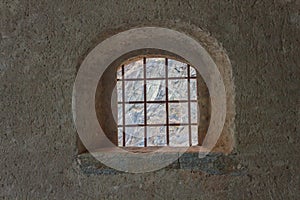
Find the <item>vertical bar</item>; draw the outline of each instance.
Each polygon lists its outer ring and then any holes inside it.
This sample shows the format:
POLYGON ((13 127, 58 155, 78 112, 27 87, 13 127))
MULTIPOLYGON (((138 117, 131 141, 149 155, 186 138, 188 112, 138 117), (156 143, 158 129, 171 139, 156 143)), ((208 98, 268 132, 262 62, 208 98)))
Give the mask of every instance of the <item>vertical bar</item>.
POLYGON ((169 102, 168 91, 168 58, 166 58, 165 61, 165 71, 166 81, 165 85, 167 86, 165 88, 166 92, 165 90, 166 96, 166 134, 167 146, 169 146, 169 104, 168 100, 169 102))
POLYGON ((122 117, 123 133, 123 147, 125 147, 126 138, 125 137, 125 82, 124 78, 125 79, 124 75, 125 75, 124 65, 122 65, 122 117))
POLYGON ((144 76, 144 125, 145 123, 144 130, 144 147, 147 147, 147 103, 146 88, 147 90, 146 85, 146 57, 143 58, 144 75, 143 78, 144 76))
POLYGON ((187 88, 188 86, 187 90, 188 88, 188 123, 189 125, 188 124, 189 130, 189 146, 192 146, 192 142, 191 127, 191 102, 190 98, 191 100, 190 87, 190 65, 187 65, 188 78, 187 82, 188 80, 187 88))

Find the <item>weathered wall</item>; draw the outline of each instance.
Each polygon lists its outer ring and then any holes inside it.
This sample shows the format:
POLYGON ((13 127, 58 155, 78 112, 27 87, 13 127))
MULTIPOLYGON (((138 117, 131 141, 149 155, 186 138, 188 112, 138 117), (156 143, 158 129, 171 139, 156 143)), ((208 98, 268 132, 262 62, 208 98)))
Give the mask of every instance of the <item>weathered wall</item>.
POLYGON ((185 199, 299 199, 300 150, 299 123, 300 31, 300 0, 256 1, 177 1, 160 0, 100 1, 35 1, 1 0, 0 5, 0 103, 1 112, 0 128, 1 132, 0 139, 1 160, 0 165, 0 197, 11 199, 63 199, 123 198, 127 199, 152 198, 185 199), (248 168, 248 175, 242 176, 219 175, 215 176, 179 170, 162 170, 157 172, 142 174, 96 175, 86 176, 79 171, 75 161, 76 151, 76 132, 72 119, 71 107, 72 89, 77 67, 81 60, 100 40, 116 30, 145 25, 181 26, 185 29, 185 24, 191 24, 199 27, 208 32, 220 42, 227 51, 232 63, 236 94, 236 153, 240 163, 248 168))

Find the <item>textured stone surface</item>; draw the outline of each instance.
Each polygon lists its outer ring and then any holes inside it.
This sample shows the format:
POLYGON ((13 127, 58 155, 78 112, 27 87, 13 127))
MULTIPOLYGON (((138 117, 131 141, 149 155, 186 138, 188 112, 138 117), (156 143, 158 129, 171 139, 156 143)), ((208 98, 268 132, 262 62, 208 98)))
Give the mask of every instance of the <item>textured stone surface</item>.
MULTIPOLYGON (((211 153, 207 155, 203 158, 199 160, 199 154, 196 150, 196 152, 187 152, 182 155, 179 159, 175 161, 171 164, 163 169, 161 169, 162 171, 167 170, 184 170, 187 172, 191 172, 195 173, 197 172, 215 175, 221 175, 225 174, 228 175, 241 176, 247 174, 247 169, 239 163, 236 159, 234 155, 225 155, 221 153, 211 153)), ((87 175, 104 174, 110 175, 124 173, 108 167, 103 164, 97 160, 89 153, 87 153, 78 155, 77 160, 78 163, 82 172, 87 175)), ((167 157, 170 152, 162 152, 160 157, 167 157)))
POLYGON ((0 197, 10 199, 114 199, 118 198, 129 199, 154 199, 299 199, 300 150, 299 131, 299 85, 300 5, 299 0, 261 1, 185 1, 173 0, 141 1, 137 0, 123 1, 9 1, 1 0, 0 5, 0 119, 0 148, 1 156, 0 169, 0 197), (76 160, 76 132, 72 119, 71 106, 72 88, 78 66, 84 57, 100 40, 117 31, 144 25, 159 25, 180 30, 189 33, 191 25, 202 28, 218 40, 227 51, 232 64, 236 96, 235 100, 237 116, 235 122, 236 150, 236 159, 249 170, 245 176, 213 175, 202 173, 192 173, 186 170, 161 170, 156 172, 143 174, 87 175, 80 172, 76 160))

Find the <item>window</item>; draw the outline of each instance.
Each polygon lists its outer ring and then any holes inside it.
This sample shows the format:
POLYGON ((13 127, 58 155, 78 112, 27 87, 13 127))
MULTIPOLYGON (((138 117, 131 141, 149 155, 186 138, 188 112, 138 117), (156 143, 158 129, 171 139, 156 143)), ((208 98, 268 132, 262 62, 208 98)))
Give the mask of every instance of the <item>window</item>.
POLYGON ((188 64, 177 60, 166 57, 153 57, 141 57, 130 61, 120 66, 117 70, 117 88, 118 110, 118 146, 129 147, 166 146, 193 146, 198 145, 198 122, 199 115, 198 110, 197 87, 197 74, 195 69, 188 64))
POLYGON ((122 171, 137 173, 157 170, 174 163, 177 169, 194 168, 193 162, 201 165, 199 158, 203 158, 211 152, 231 153, 234 143, 234 87, 230 62, 226 53, 218 44, 215 39, 196 29, 195 36, 197 40, 181 32, 159 27, 140 27, 118 33, 104 40, 89 53, 80 66, 74 84, 72 100, 72 110, 79 138, 78 148, 84 165, 91 170, 90 159, 85 160, 87 154, 83 154, 86 150, 95 158, 106 166, 122 171), (175 145, 171 141, 172 129, 176 124, 177 119, 180 127, 187 126, 190 131, 183 135, 188 139, 179 145, 175 139, 175 145), (179 77, 171 76, 172 72, 169 66, 172 60, 183 63, 187 69, 182 72, 187 74, 179 77), (180 106, 188 114, 186 118, 170 119, 171 104, 180 105, 185 103, 185 106, 180 106), (161 65, 155 65, 156 77, 152 77, 146 72, 152 67, 145 67, 149 58, 164 58, 161 65), (123 109, 131 105, 125 101, 135 101, 134 111, 140 111, 140 115, 135 115, 132 121, 127 120, 126 115, 130 112, 124 112, 125 120, 123 124, 123 109), (141 62, 138 72, 128 74, 136 77, 127 77, 126 70, 132 69, 127 66, 137 61, 141 62), (134 148, 126 147, 126 135, 141 137, 134 143, 130 143, 134 148), (150 114, 146 107, 156 105, 161 112, 156 111, 153 119, 147 118, 150 114), (155 79, 161 79, 157 86, 153 85, 153 90, 147 91, 147 83, 155 79), (186 89, 181 90, 172 83, 186 80, 186 89), (195 98, 197 107, 196 112, 196 117, 192 117, 192 105, 195 98), (151 143, 150 139, 151 133, 150 127, 156 136, 162 136, 151 143), (176 98, 172 93, 171 89, 186 93, 176 98), (128 131, 129 125, 144 129, 140 131, 128 131), (122 86, 133 82, 132 87, 141 89, 136 91, 122 86), (197 69, 196 78, 191 78, 193 67, 197 69), (127 91, 135 93, 125 100, 127 91), (118 71, 125 76, 116 78, 118 71), (153 124, 159 124, 152 127, 148 125, 151 119, 153 124), (193 80, 197 90, 191 89, 193 80), (122 133, 118 139, 118 126, 122 133), (195 133, 196 143, 190 135, 195 133), (190 77, 188 75, 188 65, 193 66, 189 68, 190 77), (136 101, 141 101, 139 109, 136 101), (184 153, 187 157, 180 160, 184 153), (161 120, 160 114, 165 117, 161 120), (177 148, 177 145, 184 147, 177 148), (206 44, 204 48, 201 44, 206 44), (166 70, 156 70, 161 68, 166 70), (131 78, 136 80, 126 80, 131 78), (197 95, 194 99, 195 91, 197 95), (196 131, 191 129, 196 127, 196 131), (196 119, 197 123, 192 120, 196 119), (161 95, 153 95, 157 93, 161 95))

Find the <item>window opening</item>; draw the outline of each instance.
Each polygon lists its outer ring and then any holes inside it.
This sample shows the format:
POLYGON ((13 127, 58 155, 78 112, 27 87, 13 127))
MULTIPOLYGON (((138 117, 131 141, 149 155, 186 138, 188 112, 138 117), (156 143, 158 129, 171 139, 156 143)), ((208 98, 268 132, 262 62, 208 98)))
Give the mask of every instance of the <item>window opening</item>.
POLYGON ((159 146, 193 146, 198 144, 198 118, 197 81, 197 74, 195 69, 189 64, 172 59, 159 57, 143 57, 121 66, 117 71, 118 118, 118 146, 132 146, 136 147, 159 146))

